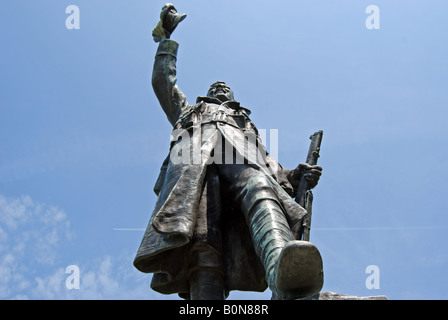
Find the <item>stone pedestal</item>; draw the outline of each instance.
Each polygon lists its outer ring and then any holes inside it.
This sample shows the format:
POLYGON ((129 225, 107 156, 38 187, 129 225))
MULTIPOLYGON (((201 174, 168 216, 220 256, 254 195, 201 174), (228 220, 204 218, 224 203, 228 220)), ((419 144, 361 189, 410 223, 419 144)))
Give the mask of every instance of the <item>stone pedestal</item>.
POLYGON ((363 297, 359 296, 346 295, 332 292, 326 292, 322 293, 319 293, 307 298, 303 299, 304 300, 387 300, 389 299, 385 296, 367 296, 363 297))

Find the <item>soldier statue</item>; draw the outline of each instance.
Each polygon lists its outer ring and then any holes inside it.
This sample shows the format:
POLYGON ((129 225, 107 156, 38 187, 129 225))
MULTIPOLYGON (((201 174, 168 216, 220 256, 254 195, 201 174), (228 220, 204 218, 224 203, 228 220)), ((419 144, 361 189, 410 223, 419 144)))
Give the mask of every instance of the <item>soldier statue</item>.
POLYGON ((199 96, 194 105, 190 105, 183 93, 176 84, 176 62, 178 43, 170 39, 172 32, 186 16, 178 14, 173 4, 166 4, 162 9, 159 22, 153 32, 154 41, 159 42, 152 74, 152 87, 173 129, 169 155, 165 160, 154 188, 158 198, 134 261, 134 266, 143 273, 154 273, 151 283, 152 289, 163 294, 178 294, 181 298, 195 300, 225 300, 232 290, 264 292, 268 287, 272 292, 272 299, 285 300, 308 297, 319 292, 323 285, 323 269, 321 256, 315 245, 308 241, 300 240, 300 228, 308 212, 293 199, 298 180, 305 176, 312 188, 317 185, 322 169, 316 165, 301 164, 294 170, 283 169, 265 150, 256 127, 249 117, 250 111, 234 99, 234 93, 226 83, 219 81, 211 85, 206 96, 199 96))

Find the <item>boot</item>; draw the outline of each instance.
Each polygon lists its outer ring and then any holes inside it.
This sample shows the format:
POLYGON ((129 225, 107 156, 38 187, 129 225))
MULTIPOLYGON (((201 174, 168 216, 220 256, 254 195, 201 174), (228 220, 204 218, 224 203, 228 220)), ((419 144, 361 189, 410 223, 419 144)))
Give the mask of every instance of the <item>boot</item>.
POLYGON ((260 201, 251 208, 248 217, 248 222, 256 251, 262 262, 266 272, 266 280, 270 289, 273 293, 273 299, 279 299, 283 300, 298 299, 310 296, 320 291, 323 285, 323 273, 322 260, 318 249, 310 242, 294 240, 288 224, 279 204, 275 201, 266 199, 260 201))
POLYGON ((323 266, 321 256, 316 246, 310 242, 294 240, 289 242, 283 249, 277 262, 274 275, 274 282, 273 300, 285 300, 298 299, 308 297, 317 293, 322 289, 323 283, 323 266))

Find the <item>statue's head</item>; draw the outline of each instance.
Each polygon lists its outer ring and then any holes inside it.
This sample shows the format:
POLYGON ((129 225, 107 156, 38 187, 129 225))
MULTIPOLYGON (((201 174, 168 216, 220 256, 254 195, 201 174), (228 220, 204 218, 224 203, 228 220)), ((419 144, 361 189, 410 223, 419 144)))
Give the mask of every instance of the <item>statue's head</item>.
POLYGON ((209 97, 213 97, 218 99, 222 102, 228 101, 230 100, 234 100, 234 96, 233 92, 229 86, 224 82, 220 81, 217 81, 211 85, 209 91, 208 89, 207 96, 209 97))

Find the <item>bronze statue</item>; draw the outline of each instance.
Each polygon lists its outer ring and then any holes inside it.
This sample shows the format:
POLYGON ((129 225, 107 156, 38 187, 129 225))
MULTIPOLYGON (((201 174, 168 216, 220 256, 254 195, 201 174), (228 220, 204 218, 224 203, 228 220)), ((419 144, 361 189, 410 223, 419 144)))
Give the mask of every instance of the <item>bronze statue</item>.
POLYGON ((151 284, 152 289, 164 294, 179 294, 182 298, 195 300, 206 299, 225 299, 232 290, 254 291, 263 292, 268 286, 273 294, 273 299, 296 299, 308 297, 319 292, 323 284, 323 273, 322 260, 318 249, 310 242, 300 240, 304 220, 307 215, 306 210, 294 200, 300 180, 306 178, 309 190, 316 186, 322 171, 320 166, 303 163, 293 170, 284 169, 268 154, 259 137, 257 128, 249 117, 251 112, 234 99, 233 91, 226 83, 219 81, 211 85, 206 96, 198 97, 195 105, 188 104, 185 96, 176 84, 176 62, 178 43, 170 39, 171 34, 185 15, 179 15, 172 4, 166 4, 162 9, 161 18, 153 33, 154 40, 159 43, 155 59, 152 77, 153 89, 173 128, 170 153, 163 163, 154 191, 159 196, 134 262, 135 268, 146 273, 154 273, 151 284))

